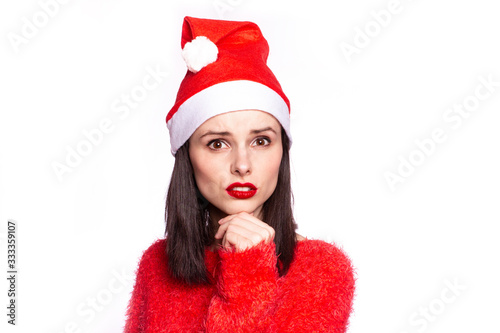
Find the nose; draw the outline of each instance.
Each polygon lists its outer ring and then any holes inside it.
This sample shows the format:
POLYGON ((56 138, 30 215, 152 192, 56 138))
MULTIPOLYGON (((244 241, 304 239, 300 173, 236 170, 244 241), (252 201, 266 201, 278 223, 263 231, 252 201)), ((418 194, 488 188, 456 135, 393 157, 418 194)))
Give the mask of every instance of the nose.
POLYGON ((231 171, 233 174, 241 176, 248 175, 251 173, 251 160, 249 152, 244 148, 233 149, 233 155, 232 159, 231 171))

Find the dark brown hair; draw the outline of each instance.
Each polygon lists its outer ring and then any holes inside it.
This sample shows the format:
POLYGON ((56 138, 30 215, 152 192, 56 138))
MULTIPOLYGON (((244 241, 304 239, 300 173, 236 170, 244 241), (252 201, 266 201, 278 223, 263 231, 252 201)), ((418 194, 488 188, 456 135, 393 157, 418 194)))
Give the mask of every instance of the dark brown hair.
MULTIPOLYGON (((194 177, 192 165, 189 156, 189 140, 176 153, 174 166, 167 194, 165 209, 165 215, 166 227, 165 231, 166 241, 166 251, 168 259, 168 268, 174 277, 189 284, 209 283, 205 265, 205 247, 212 245, 216 231, 213 225, 207 218, 207 200, 203 198, 197 187, 194 177)), ((281 133, 283 153, 280 165, 277 184, 274 192, 263 205, 263 220, 275 230, 276 253, 279 259, 277 265, 280 277, 286 274, 293 259, 296 242, 295 231, 297 227, 292 212, 293 197, 291 186, 289 150, 289 140, 282 127, 281 133)))

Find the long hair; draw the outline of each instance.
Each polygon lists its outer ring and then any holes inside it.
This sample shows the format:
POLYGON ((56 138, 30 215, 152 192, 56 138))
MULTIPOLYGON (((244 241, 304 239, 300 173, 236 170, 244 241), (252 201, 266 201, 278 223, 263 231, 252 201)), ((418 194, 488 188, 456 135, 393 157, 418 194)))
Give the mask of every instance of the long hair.
MULTIPOLYGON (((189 156, 189 140, 176 153, 174 166, 167 194, 165 209, 165 221, 166 251, 168 259, 168 268, 173 277, 189 284, 200 284, 209 282, 205 264, 205 248, 213 243, 216 231, 212 223, 208 219, 207 201, 202 196, 197 187, 194 176, 193 169, 189 156)), ((295 231, 297 227, 293 215, 293 197, 291 186, 289 150, 289 140, 283 128, 281 134, 283 151, 276 188, 273 193, 263 205, 263 220, 275 230, 275 237, 276 253, 279 259, 276 263, 280 277, 286 274, 293 259, 296 242, 295 231)))

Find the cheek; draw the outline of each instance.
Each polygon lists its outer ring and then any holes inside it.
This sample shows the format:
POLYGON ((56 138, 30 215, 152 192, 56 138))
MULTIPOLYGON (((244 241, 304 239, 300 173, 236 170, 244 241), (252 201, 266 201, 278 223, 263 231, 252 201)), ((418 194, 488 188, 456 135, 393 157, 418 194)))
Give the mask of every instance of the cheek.
POLYGON ((201 156, 196 156, 200 158, 192 158, 191 161, 193 168, 196 184, 198 188, 202 193, 205 197, 213 191, 214 187, 217 187, 218 182, 220 182, 220 166, 213 160, 209 163, 206 162, 208 158, 201 156))
POLYGON ((273 181, 273 182, 277 181, 280 166, 281 162, 282 156, 281 150, 276 152, 267 158, 266 157, 265 161, 262 166, 262 169, 268 181, 273 181))
POLYGON ((206 187, 207 184, 210 183, 210 169, 206 167, 208 166, 206 164, 202 163, 193 162, 192 161, 195 180, 197 185, 200 190, 206 187))
POLYGON ((203 163, 201 163, 202 157, 197 151, 190 151, 190 159, 193 170, 195 180, 198 187, 199 188, 200 188, 205 177, 206 171, 203 167, 203 163))

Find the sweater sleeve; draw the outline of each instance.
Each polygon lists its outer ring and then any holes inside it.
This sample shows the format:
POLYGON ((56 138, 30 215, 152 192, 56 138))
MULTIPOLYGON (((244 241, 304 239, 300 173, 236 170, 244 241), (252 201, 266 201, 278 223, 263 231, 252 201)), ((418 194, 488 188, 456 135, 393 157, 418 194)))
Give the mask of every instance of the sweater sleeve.
POLYGON ((136 271, 136 278, 132 294, 127 307, 126 320, 124 329, 124 333, 141 333, 146 331, 148 321, 147 308, 149 290, 151 289, 150 281, 152 280, 151 269, 159 252, 164 246, 164 240, 158 240, 143 253, 136 271))
POLYGON ((140 267, 138 268, 136 276, 136 280, 129 303, 127 308, 126 321, 124 329, 124 333, 138 333, 144 331, 138 326, 144 321, 143 314, 145 299, 145 294, 142 288, 145 282, 143 277, 144 275, 140 267))
POLYGON ((273 317, 276 305, 278 272, 276 267, 277 259, 274 242, 269 243, 261 242, 255 246, 242 252, 222 249, 219 250, 220 262, 218 269, 218 277, 216 290, 209 306, 206 321, 206 331, 211 332, 275 332, 273 317))
POLYGON ((279 332, 324 332, 343 333, 347 331, 349 317, 351 313, 355 287, 354 271, 349 258, 342 250, 331 244, 318 240, 308 240, 300 244, 293 264, 290 268, 286 279, 280 280, 280 297, 277 301, 277 309, 275 315, 275 320, 279 332))

